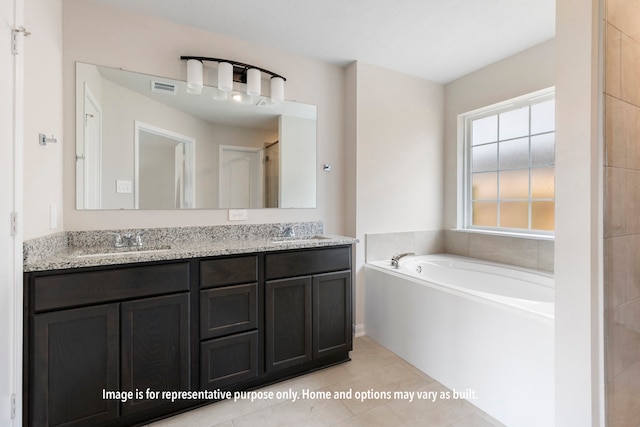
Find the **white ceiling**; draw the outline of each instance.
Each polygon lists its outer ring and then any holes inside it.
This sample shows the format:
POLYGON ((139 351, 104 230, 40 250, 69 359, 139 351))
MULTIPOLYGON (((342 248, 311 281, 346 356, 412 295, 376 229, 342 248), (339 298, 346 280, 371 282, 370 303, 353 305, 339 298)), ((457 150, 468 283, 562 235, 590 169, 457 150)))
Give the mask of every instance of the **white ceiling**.
POLYGON ((104 3, 158 16, 175 22, 340 65, 344 65, 356 60, 424 78, 439 83, 445 83, 554 37, 555 33, 555 0, 206 0, 98 0, 104 3))

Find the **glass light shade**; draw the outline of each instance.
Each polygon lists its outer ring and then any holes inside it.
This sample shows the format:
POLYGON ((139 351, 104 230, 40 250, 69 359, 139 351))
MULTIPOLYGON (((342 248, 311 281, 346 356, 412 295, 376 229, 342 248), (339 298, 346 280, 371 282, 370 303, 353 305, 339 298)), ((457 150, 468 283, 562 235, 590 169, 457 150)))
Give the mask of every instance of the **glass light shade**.
POLYGON ((247 70, 247 88, 246 93, 251 96, 259 96, 261 92, 261 71, 255 68, 251 68, 247 70))
POLYGON ((231 63, 225 62, 220 62, 218 65, 218 88, 223 91, 228 92, 233 89, 233 67, 231 63))
POLYGON ((284 80, 280 77, 271 77, 271 91, 270 98, 273 103, 280 103, 284 102, 284 80))
POLYGON ((187 60, 187 92, 191 94, 200 94, 202 90, 203 86, 203 65, 201 61, 193 59, 187 60))

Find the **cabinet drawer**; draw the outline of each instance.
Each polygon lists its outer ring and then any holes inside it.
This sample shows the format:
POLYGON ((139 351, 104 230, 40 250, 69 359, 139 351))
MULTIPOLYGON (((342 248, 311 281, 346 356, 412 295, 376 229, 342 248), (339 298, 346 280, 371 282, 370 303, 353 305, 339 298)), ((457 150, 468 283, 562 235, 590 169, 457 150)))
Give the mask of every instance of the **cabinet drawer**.
POLYGON ((190 270, 188 262, 157 265, 118 268, 103 270, 52 275, 34 277, 34 308, 35 312, 134 298, 158 295, 173 292, 188 291, 190 287, 190 270))
POLYGON ((257 328, 257 283, 210 289, 201 291, 200 300, 200 317, 201 321, 200 332, 201 339, 207 339, 249 330, 257 328))
POLYGON ((293 252, 273 253, 265 255, 265 269, 266 279, 271 279, 300 276, 342 270, 349 270, 351 267, 351 247, 332 247, 323 249, 303 250, 293 252))
POLYGON ((206 288, 255 282, 258 280, 258 267, 257 256, 240 257, 206 260, 200 262, 200 288, 206 288))
POLYGON ((208 341, 201 343, 200 353, 201 357, 200 363, 201 389, 214 389, 253 378, 258 377, 258 332, 254 331, 208 341))

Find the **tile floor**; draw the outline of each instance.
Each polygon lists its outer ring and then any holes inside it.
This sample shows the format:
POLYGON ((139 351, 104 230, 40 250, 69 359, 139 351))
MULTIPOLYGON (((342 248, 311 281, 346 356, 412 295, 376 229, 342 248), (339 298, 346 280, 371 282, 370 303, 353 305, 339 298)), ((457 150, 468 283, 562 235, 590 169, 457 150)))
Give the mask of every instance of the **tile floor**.
MULTIPOLYGON (((465 400, 421 400, 369 399, 362 401, 353 397, 349 399, 303 399, 295 401, 280 399, 253 401, 222 401, 170 418, 153 423, 146 427, 218 427, 323 426, 336 426, 345 427, 366 426, 474 427, 493 427, 504 426, 465 400)), ((354 349, 351 353, 352 361, 260 389, 273 392, 293 390, 300 396, 303 390, 324 392, 355 391, 425 391, 439 392, 448 390, 440 384, 368 337, 361 337, 354 340, 354 349)))

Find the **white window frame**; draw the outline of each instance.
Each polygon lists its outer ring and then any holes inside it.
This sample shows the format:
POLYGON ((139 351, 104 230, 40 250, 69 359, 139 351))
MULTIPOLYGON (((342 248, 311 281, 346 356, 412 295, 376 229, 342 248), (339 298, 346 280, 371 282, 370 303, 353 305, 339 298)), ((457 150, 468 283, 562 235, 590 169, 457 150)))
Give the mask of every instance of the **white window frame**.
MULTIPOLYGON (((555 86, 527 94, 465 113, 459 115, 459 131, 462 135, 459 139, 462 145, 462 193, 459 214, 458 229, 475 232, 484 232, 494 234, 499 234, 548 238, 554 238, 554 231, 513 228, 472 225, 471 162, 471 121, 510 111, 555 99, 555 86)), ((529 194, 529 206, 531 206, 531 195, 529 194)), ((531 212, 529 212, 529 221, 531 221, 531 212)), ((554 162, 554 177, 555 175, 555 160, 554 162)), ((555 203, 555 191, 553 200, 555 203)), ((530 164, 529 170, 533 169, 530 164)), ((498 204, 500 199, 498 194, 498 204)))

